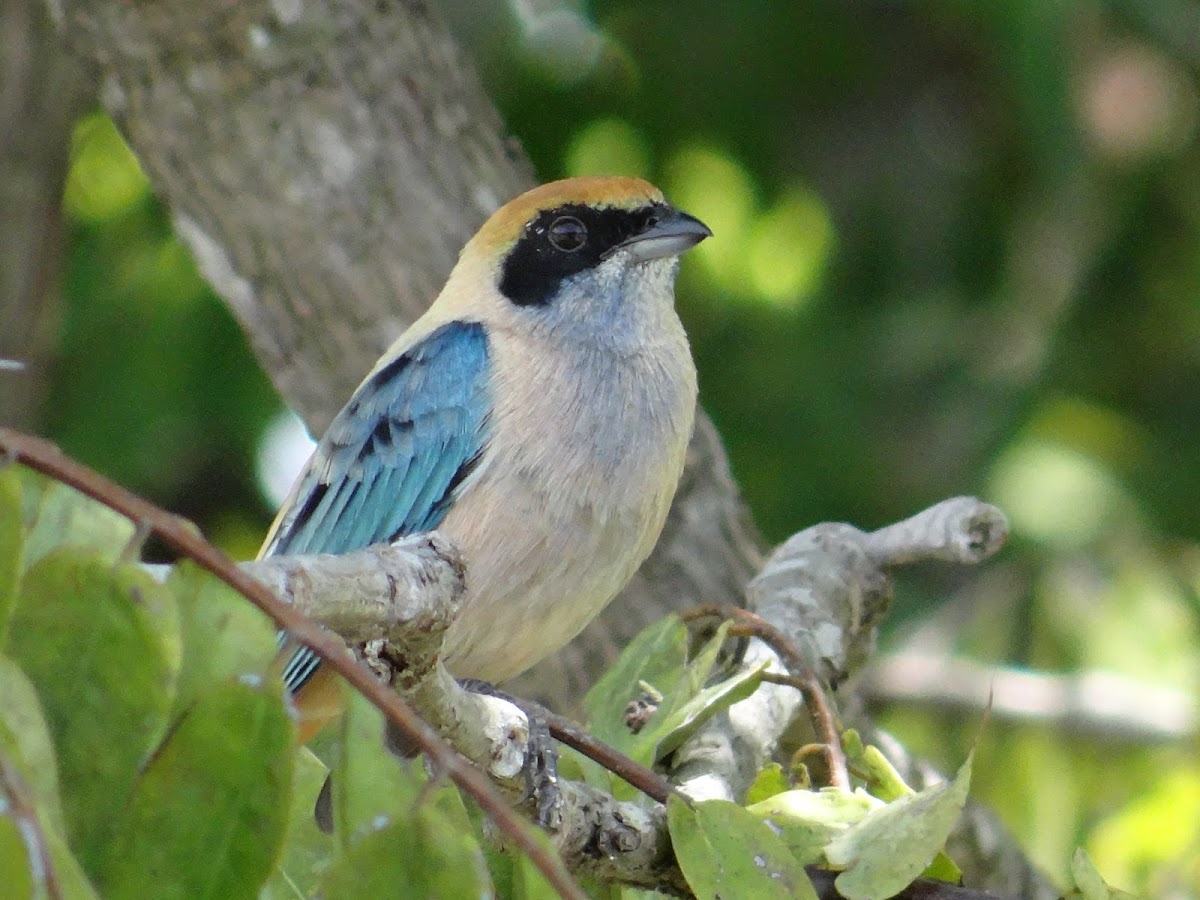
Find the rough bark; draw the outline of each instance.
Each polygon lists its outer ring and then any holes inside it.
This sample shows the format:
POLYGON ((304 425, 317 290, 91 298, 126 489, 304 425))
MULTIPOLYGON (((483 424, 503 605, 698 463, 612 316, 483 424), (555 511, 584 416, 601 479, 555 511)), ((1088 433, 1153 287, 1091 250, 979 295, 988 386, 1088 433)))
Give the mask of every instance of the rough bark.
POLYGON ((179 0, 153 4, 63 3, 64 33, 73 46, 102 65, 102 99, 130 143, 205 275, 237 315, 262 363, 286 401, 318 436, 386 346, 436 295, 465 241, 500 203, 533 184, 533 172, 504 129, 469 65, 432 14, 419 3, 193 3, 179 0))
POLYGON ((43 391, 46 365, 59 315, 58 291, 63 239, 63 225, 60 205, 71 143, 71 130, 80 114, 94 101, 94 84, 83 61, 65 51, 41 0, 11 0, 0 6, 0 173, 0 346, 0 422, 20 426, 30 422, 43 391))

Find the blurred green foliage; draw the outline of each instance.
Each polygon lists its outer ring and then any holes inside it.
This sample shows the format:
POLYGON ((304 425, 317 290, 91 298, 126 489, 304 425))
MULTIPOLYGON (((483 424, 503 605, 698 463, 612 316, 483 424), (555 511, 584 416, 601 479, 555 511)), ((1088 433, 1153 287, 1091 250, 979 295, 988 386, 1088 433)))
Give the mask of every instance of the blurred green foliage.
POLYGON ((113 527, 114 513, 66 487, 11 466, 0 473, 0 518, 17 525, 0 536, 5 592, 0 601, 0 825, 18 825, 24 838, 19 847, 0 848, 4 897, 139 897, 154 883, 155 897, 252 897, 273 869, 286 832, 294 750, 293 726, 278 679, 267 674, 275 649, 274 630, 264 616, 215 579, 181 564, 164 584, 123 556, 133 526, 113 527), (28 875, 29 890, 12 893, 11 876, 28 875))
MULTIPOLYGON (((509 122, 545 178, 603 170, 647 175, 717 233, 685 262, 678 298, 701 371, 702 399, 724 435, 736 473, 764 533, 773 540, 824 518, 877 527, 948 495, 974 493, 1000 503, 1013 519, 1013 540, 999 559, 978 573, 919 572, 903 580, 886 642, 896 646, 931 621, 944 651, 1060 672, 1099 668, 1191 692, 1200 676, 1200 147, 1200 8, 1188 0, 1027 0, 982 5, 961 0, 665 3, 635 0, 484 5, 455 0, 447 6, 509 122)), ((200 279, 108 121, 96 115, 80 124, 66 200, 73 233, 58 361, 42 427, 70 453, 195 520, 237 555, 251 555, 271 513, 254 486, 255 446, 278 404, 233 321, 200 279)), ((1085 843, 1110 881, 1165 897, 1200 893, 1200 790, 1195 773, 1195 744, 1098 741, 1057 725, 990 726, 978 751, 975 785, 1054 875, 1066 875, 1074 845, 1085 843)), ((951 768, 963 756, 978 717, 904 708, 883 716, 905 741, 951 768)))

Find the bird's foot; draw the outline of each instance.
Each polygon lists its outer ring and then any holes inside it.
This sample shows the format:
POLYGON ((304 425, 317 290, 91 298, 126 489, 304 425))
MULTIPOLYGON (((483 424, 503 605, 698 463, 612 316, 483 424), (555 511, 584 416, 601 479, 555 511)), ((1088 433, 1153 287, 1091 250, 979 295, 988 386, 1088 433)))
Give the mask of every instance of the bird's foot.
POLYGON ((527 715, 529 726, 526 764, 524 768, 526 786, 518 804, 530 803, 535 811, 537 825, 547 829, 556 828, 561 821, 560 798, 557 774, 557 749, 547 722, 548 712, 538 704, 506 694, 488 682, 476 679, 460 679, 459 684, 466 690, 479 694, 497 697, 511 703, 527 715))

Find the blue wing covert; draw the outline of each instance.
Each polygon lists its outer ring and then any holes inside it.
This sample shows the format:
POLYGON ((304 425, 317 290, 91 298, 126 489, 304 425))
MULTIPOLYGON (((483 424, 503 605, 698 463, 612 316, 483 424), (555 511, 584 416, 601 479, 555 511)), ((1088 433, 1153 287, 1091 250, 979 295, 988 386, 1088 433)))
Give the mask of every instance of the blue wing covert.
MULTIPOLYGON (((456 491, 477 464, 486 443, 490 409, 487 335, 480 323, 454 322, 441 326, 369 377, 329 426, 299 482, 290 505, 261 555, 328 553, 342 553, 436 528, 453 502, 456 491)), ((297 691, 316 672, 320 660, 306 648, 300 648, 288 661, 283 678, 290 691, 297 691)))

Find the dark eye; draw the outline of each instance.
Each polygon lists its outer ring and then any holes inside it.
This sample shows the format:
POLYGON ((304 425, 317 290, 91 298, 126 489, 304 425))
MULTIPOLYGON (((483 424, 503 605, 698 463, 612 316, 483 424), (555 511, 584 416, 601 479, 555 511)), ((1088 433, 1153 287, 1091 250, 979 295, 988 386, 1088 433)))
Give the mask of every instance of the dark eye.
POLYGON ((570 216, 561 216, 553 221, 548 230, 549 239, 552 245, 561 252, 570 253, 578 251, 587 243, 587 230, 585 225, 577 218, 570 216))

